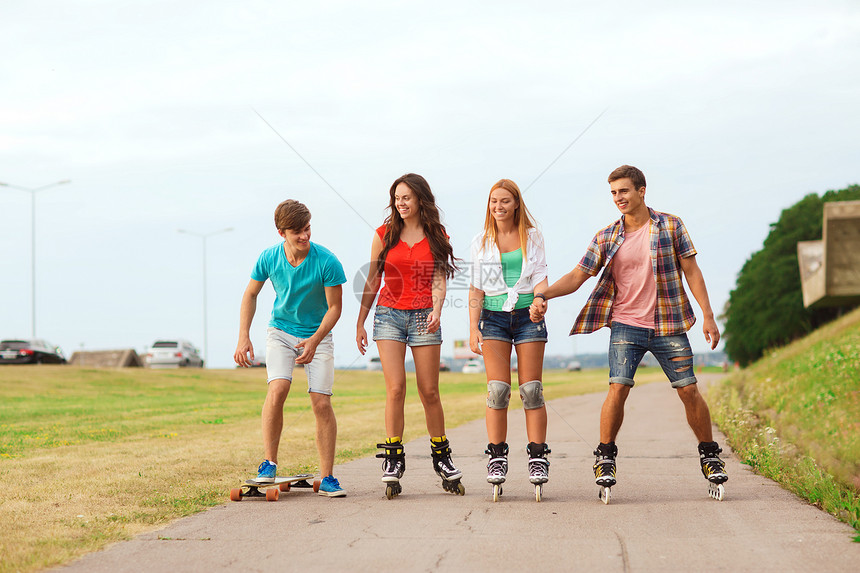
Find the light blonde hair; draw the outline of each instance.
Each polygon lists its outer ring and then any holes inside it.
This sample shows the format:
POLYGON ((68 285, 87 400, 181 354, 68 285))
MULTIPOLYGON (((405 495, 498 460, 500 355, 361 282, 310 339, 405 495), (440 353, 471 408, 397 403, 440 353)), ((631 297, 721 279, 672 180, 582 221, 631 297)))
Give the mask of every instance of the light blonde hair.
MULTIPOLYGON (((502 189, 511 193, 518 205, 514 215, 514 224, 517 226, 520 239, 520 243, 524 257, 527 247, 529 229, 535 227, 533 218, 525 205, 519 188, 516 183, 508 179, 501 179, 491 187, 490 194, 497 189, 502 189)), ((492 241, 498 248, 498 230, 496 221, 491 212, 490 201, 489 195, 488 200, 484 228, 484 232, 482 244, 482 248, 486 248, 487 244, 492 241)))

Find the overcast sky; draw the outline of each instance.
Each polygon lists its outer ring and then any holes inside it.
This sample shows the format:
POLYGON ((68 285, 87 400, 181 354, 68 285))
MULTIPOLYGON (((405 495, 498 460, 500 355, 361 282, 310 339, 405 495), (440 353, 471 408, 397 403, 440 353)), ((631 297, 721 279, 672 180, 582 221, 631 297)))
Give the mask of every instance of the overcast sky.
MULTIPOLYGON (((538 9, 520 2, 426 3, 372 2, 0 1, 0 182, 34 189, 67 178, 73 182, 36 193, 36 332, 66 351, 133 347, 141 352, 158 337, 183 337, 203 348, 203 240, 176 230, 207 233, 230 227, 235 230, 208 238, 209 366, 232 367, 241 297, 259 252, 279 241, 272 218, 275 205, 290 197, 305 202, 312 212, 312 239, 338 255, 348 275, 343 316, 334 331, 337 365, 363 364, 354 342, 358 304, 352 278, 368 260, 373 229, 384 221, 390 183, 406 171, 424 175, 433 188, 457 256, 467 260, 469 242, 482 226, 490 185, 504 176, 517 182, 546 237, 551 282, 575 266, 596 231, 618 218, 605 178, 618 164, 634 164, 646 172, 648 206, 681 216, 692 236, 716 313, 721 313, 743 263, 760 245, 782 210, 804 196, 860 182, 860 6, 855 2, 625 2, 541 2, 538 9)), ((31 195, 0 186, 0 338, 30 336, 31 195)), ((597 280, 591 279, 576 294, 550 302, 548 354, 606 352, 609 331, 568 338, 567 331, 597 280)), ((443 355, 451 355, 453 339, 468 338, 467 292, 452 285, 443 319, 443 355)), ((273 296, 268 285, 260 299, 251 339, 262 354, 273 296)), ((706 350, 699 322, 690 333, 694 351, 706 350)))

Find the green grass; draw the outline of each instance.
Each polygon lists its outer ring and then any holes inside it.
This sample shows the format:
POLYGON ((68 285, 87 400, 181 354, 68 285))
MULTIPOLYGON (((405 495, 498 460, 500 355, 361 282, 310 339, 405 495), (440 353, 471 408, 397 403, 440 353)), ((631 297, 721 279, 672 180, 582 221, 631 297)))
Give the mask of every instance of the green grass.
MULTIPOLYGON (((29 483, 34 475, 44 476, 38 487, 12 487, 0 499, 0 572, 34 570, 56 565, 179 518, 227 501, 229 489, 253 473, 262 456, 260 412, 266 389, 264 370, 113 370, 50 366, 0 368, 0 479, 7 484, 29 483)), ((333 401, 339 428, 336 462, 341 463, 373 453, 384 434, 385 386, 380 372, 337 371, 333 401)), ((297 372, 293 392, 286 403, 280 465, 285 474, 317 470, 317 454, 313 438, 313 417, 302 371, 297 372)), ((484 416, 486 385, 485 374, 441 373, 440 390, 449 429, 484 416)), ((546 399, 607 390, 606 370, 575 372, 545 371, 546 399)), ((426 435, 423 410, 415 388, 414 375, 410 375, 407 386, 405 440, 426 435)), ((651 367, 641 372, 641 382, 664 379, 660 371, 651 367)))
POLYGON ((748 368, 734 374, 723 384, 708 390, 714 418, 737 454, 757 471, 860 530, 860 373, 860 308, 793 344, 772 352, 748 368))

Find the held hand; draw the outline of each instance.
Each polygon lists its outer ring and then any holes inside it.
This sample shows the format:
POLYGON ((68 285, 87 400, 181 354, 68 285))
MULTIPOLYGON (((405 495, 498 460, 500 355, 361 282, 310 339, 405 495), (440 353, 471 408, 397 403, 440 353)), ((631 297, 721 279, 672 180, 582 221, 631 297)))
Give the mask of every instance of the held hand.
POLYGON ((254 360, 254 353, 253 346, 250 339, 244 338, 240 340, 234 353, 234 362, 241 367, 251 367, 254 360))
POLYGON ((711 350, 714 350, 718 344, 720 339, 720 332, 713 317, 706 317, 703 321, 703 331, 706 342, 710 343, 711 350))
POLYGON ((432 310, 427 317, 427 333, 434 333, 439 330, 440 324, 440 319, 441 311, 432 310))
POLYGON ((367 333, 363 325, 359 325, 356 329, 356 341, 358 349, 361 355, 365 355, 368 343, 367 333))
POLYGON ((533 322, 537 323, 541 321, 544 317, 547 311, 548 307, 547 302, 540 298, 535 298, 529 308, 530 318, 533 322))
POLYGON ((483 339, 482 335, 478 329, 470 331, 470 348, 473 353, 480 355, 482 355, 482 345, 483 339))
POLYGON ((309 364, 313 359, 317 347, 320 342, 312 337, 307 339, 301 340, 295 345, 295 349, 303 349, 302 354, 296 358, 295 363, 298 364, 309 364))

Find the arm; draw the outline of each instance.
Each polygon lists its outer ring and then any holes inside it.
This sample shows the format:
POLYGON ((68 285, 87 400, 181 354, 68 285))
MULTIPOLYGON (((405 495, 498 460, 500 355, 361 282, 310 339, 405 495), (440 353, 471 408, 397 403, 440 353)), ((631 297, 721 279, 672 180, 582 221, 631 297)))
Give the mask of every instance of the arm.
POLYGON ((691 291, 702 311, 703 315, 703 332, 706 340, 710 345, 712 350, 715 349, 720 339, 720 334, 710 305, 709 298, 702 273, 697 263, 695 255, 689 257, 680 259, 680 265, 687 283, 691 291))
POLYGON ((253 346, 251 342, 249 333, 251 324, 256 310, 256 303, 257 297, 265 283, 251 279, 244 293, 241 304, 240 311, 239 340, 234 355, 234 360, 239 366, 246 367, 250 367, 254 358, 253 346))
POLYGON ((440 268, 434 271, 432 287, 432 296, 433 308, 427 319, 427 332, 432 333, 436 332, 440 326, 442 308, 446 297, 447 283, 445 273, 440 268))
MULTIPOLYGON (((582 284, 592 276, 583 271, 577 266, 571 271, 560 278, 542 292, 546 299, 535 298, 530 309, 530 313, 532 320, 536 322, 540 320, 546 312, 547 308, 547 300, 567 295, 577 291, 582 284)), ((536 295, 540 291, 536 287, 535 291, 536 295)))
POLYGON ((368 344, 367 334, 364 325, 367 317, 373 304, 380 287, 381 277, 378 271, 376 263, 382 251, 383 247, 382 241, 375 231, 372 242, 370 263, 362 296, 356 328, 356 343, 361 354, 364 355, 368 344))
POLYGON ((482 356, 482 351, 481 347, 483 339, 479 329, 479 320, 485 294, 483 290, 478 289, 470 285, 469 294, 469 326, 470 334, 469 341, 471 351, 482 356))
POLYGON ((342 285, 324 286, 328 309, 323 317, 320 325, 314 334, 310 337, 301 341, 294 346, 298 349, 302 348, 304 349, 301 355, 296 358, 296 364, 309 364, 313 359, 316 348, 322 340, 333 328, 339 319, 342 311, 342 285))

